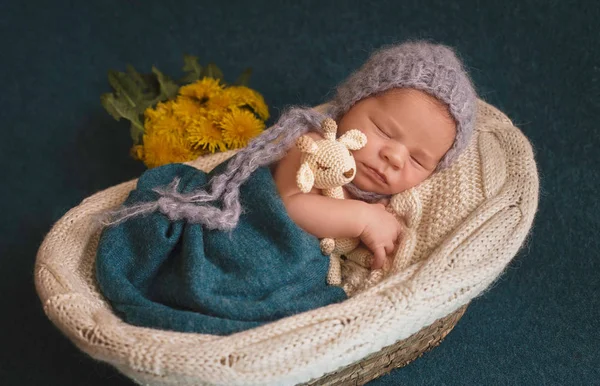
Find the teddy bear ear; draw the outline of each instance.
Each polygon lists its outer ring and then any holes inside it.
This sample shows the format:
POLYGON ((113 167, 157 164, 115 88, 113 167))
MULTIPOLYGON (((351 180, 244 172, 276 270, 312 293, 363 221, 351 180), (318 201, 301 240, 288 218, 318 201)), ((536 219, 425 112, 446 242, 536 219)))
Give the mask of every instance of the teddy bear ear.
POLYGON ((318 146, 314 140, 310 137, 306 135, 304 135, 296 139, 296 145, 302 153, 313 154, 317 152, 318 148, 318 146))
POLYGON ((331 140, 335 140, 338 128, 336 123, 333 119, 328 117, 323 120, 322 124, 322 128, 324 135, 325 138, 331 140))
POLYGON ((345 145, 348 149, 353 150, 358 150, 364 147, 367 143, 367 139, 366 135, 359 130, 353 129, 347 132, 338 139, 338 141, 345 145))
POLYGON ((313 172, 308 163, 304 161, 301 165, 297 173, 296 179, 297 185, 302 192, 306 193, 310 192, 314 185, 314 180, 315 180, 313 172))

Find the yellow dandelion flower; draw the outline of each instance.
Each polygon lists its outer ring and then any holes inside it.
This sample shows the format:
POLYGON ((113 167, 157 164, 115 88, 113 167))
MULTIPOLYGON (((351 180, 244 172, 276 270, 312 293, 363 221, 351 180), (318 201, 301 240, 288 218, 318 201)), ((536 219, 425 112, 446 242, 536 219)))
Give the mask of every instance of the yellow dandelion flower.
POLYGON ((229 113, 225 115, 221 121, 220 125, 223 130, 223 138, 229 149, 240 148, 246 146, 251 139, 258 135, 264 130, 265 126, 264 122, 259 119, 251 112, 247 110, 238 108, 233 108, 229 113))
POLYGON ((143 161, 144 152, 143 145, 134 145, 130 150, 130 155, 136 160, 141 160, 143 161))
POLYGON ((144 113, 145 121, 151 121, 160 120, 162 117, 172 115, 172 109, 173 101, 168 101, 166 102, 159 102, 154 108, 150 107, 146 109, 144 113))
POLYGON ((225 89, 225 93, 229 94, 234 101, 234 103, 238 108, 246 105, 250 107, 261 119, 266 121, 269 117, 268 108, 261 94, 254 90, 244 86, 232 86, 225 89))
POLYGON ((145 134, 154 135, 159 135, 169 140, 174 143, 176 142, 175 137, 180 137, 184 135, 185 131, 184 123, 173 114, 174 102, 170 101, 159 106, 155 110, 147 109, 145 112, 144 128, 145 134))
POLYGON ((213 153, 216 151, 222 151, 226 150, 226 146, 223 140, 223 135, 221 129, 210 120, 206 118, 200 117, 189 122, 186 128, 187 138, 188 142, 193 149, 202 149, 207 150, 213 153))
POLYGON ((183 122, 187 123, 191 120, 196 119, 199 117, 204 117, 208 114, 206 108, 195 99, 189 97, 183 96, 178 96, 173 106, 173 115, 183 122))
POLYGON ((210 96, 216 95, 222 92, 224 86, 220 84, 218 79, 216 79, 209 77, 205 77, 200 80, 196 82, 189 85, 184 86, 179 89, 179 95, 185 96, 189 97, 194 98, 202 102, 206 101, 210 96))
POLYGON ((207 108, 205 117, 214 124, 218 126, 219 126, 219 123, 228 112, 228 109, 222 109, 218 110, 214 109, 208 109, 207 108))
POLYGON ((195 159, 199 154, 192 149, 185 141, 182 137, 173 137, 166 141, 163 136, 154 134, 155 135, 144 135, 143 140, 142 160, 149 169, 171 163, 177 163, 189 161, 195 159))
POLYGON ((221 92, 210 94, 207 102, 206 103, 206 109, 213 111, 218 111, 225 110, 235 104, 235 100, 230 93, 226 92, 227 89, 225 89, 225 92, 221 92))

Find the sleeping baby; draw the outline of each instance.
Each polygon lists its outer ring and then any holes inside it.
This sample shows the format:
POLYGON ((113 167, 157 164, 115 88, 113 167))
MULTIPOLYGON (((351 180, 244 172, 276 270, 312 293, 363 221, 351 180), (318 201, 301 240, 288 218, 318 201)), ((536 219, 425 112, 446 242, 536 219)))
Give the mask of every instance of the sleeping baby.
MULTIPOLYGON (((456 124, 447 106, 428 93, 416 89, 395 88, 359 101, 341 118, 338 133, 342 135, 353 128, 359 128, 367 137, 366 146, 353 152, 357 167, 354 184, 358 189, 387 196, 402 192, 415 186, 431 175, 437 168, 443 157, 453 145, 456 134, 456 124)), ((297 148, 292 148, 288 153, 274 168, 274 178, 289 215, 303 229, 320 238, 328 237, 335 238, 358 237, 374 254, 372 268, 376 269, 381 267, 386 256, 391 254, 402 231, 401 225, 393 214, 385 210, 386 199, 371 204, 357 199, 335 200, 324 196, 315 188, 308 194, 303 194, 296 184, 294 171, 300 167, 301 154, 297 148)), ((320 139, 320 134, 308 133, 314 139, 320 139)), ((355 198, 346 190, 345 198, 355 198)))
POLYGON ((113 212, 101 237, 96 261, 97 277, 100 288, 117 313, 129 323, 149 327, 224 335, 243 330, 301 312, 344 300, 347 296, 340 287, 326 285, 326 279, 329 261, 320 253, 319 238, 359 238, 373 255, 371 268, 380 268, 394 249, 402 232, 402 224, 384 208, 388 199, 419 184, 432 174, 451 165, 466 147, 473 132, 476 101, 476 93, 460 61, 450 48, 425 42, 410 42, 377 50, 361 68, 340 85, 326 112, 322 113, 309 108, 294 108, 285 112, 274 126, 259 136, 227 162, 207 174, 187 165, 168 165, 146 171, 122 207, 113 212), (354 181, 344 187, 346 200, 325 197, 315 188, 307 193, 300 192, 295 177, 301 163, 301 152, 293 144, 304 133, 319 140, 321 123, 328 116, 338 124, 338 137, 356 128, 366 136, 366 145, 353 153, 356 165, 354 181))

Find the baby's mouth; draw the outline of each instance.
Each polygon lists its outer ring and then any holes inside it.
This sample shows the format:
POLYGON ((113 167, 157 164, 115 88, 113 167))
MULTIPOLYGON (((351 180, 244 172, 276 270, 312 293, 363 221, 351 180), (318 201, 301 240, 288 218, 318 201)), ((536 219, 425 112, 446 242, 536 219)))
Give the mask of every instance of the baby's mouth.
POLYGON ((380 173, 375 169, 363 164, 366 170, 375 178, 379 181, 383 183, 383 184, 387 184, 387 179, 384 175, 380 173))

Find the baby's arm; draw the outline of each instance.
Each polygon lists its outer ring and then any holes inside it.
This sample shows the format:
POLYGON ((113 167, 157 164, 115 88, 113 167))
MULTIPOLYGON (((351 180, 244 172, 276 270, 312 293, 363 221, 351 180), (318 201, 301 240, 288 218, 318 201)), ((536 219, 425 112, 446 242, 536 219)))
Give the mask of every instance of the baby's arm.
MULTIPOLYGON (((364 217, 367 204, 357 200, 340 200, 321 195, 320 190, 314 188, 308 193, 302 193, 296 184, 296 176, 301 164, 301 151, 295 146, 290 149, 285 157, 279 161, 275 168, 273 176, 280 195, 290 216, 301 228, 319 238, 329 237, 333 238, 352 237, 359 237, 363 227, 360 219, 364 217)), ((317 140, 322 138, 316 133, 307 134, 317 140)))
MULTIPOLYGON (((401 227, 392 214, 386 212, 384 206, 380 204, 369 204, 362 201, 350 199, 340 200, 321 195, 319 190, 314 188, 308 193, 302 193, 296 183, 296 174, 301 164, 301 151, 294 146, 290 149, 285 157, 279 161, 274 170, 273 175, 280 195, 290 217, 297 225, 307 232, 319 238, 329 237, 334 238, 359 237, 374 254, 373 268, 381 268, 387 252, 392 254, 394 247, 394 243, 401 231, 401 227)), ((322 139, 317 133, 308 133, 315 139, 322 139)))

